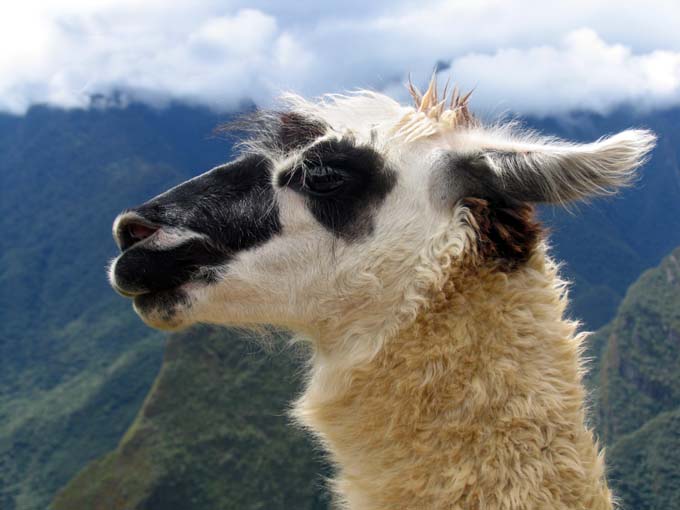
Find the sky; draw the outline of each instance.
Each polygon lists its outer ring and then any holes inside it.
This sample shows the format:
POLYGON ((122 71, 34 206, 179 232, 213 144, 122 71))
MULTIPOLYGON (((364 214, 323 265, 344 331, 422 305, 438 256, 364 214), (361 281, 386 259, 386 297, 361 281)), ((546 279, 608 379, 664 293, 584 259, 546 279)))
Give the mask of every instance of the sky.
POLYGON ((175 99, 224 111, 234 110, 250 100, 266 108, 283 92, 293 91, 310 97, 365 88, 383 91, 400 100, 407 98, 404 86, 410 75, 416 84, 424 84, 437 66, 441 80, 450 79, 465 90, 474 88, 473 109, 488 114, 512 112, 547 116, 582 109, 604 113, 626 102, 643 109, 662 108, 680 104, 680 2, 664 0, 529 1, 525 0, 372 0, 312 1, 114 0, 23 0, 4 7, 0 23, 0 111, 22 114, 36 102, 66 107, 87 107, 94 95, 119 96, 161 106, 175 99))

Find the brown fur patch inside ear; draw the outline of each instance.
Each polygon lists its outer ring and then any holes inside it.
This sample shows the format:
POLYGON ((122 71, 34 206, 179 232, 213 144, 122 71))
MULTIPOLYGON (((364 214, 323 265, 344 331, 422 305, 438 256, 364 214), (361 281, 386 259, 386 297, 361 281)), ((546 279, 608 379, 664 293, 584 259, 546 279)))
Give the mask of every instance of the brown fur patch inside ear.
POLYGON ((503 271, 511 271, 528 260, 543 235, 543 228, 535 218, 534 209, 530 204, 520 203, 512 205, 502 204, 496 204, 484 199, 471 197, 462 199, 461 204, 469 210, 476 223, 477 237, 477 254, 481 262, 497 264, 499 269, 503 271))

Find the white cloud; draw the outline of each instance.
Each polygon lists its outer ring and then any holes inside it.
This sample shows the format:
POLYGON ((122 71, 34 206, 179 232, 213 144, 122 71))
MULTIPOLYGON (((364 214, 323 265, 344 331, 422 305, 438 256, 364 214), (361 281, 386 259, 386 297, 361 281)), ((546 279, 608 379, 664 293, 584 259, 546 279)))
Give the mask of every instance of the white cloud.
MULTIPOLYGON (((253 9, 241 9, 222 15, 215 8, 202 12, 177 2, 169 6, 147 2, 140 13, 131 3, 112 2, 107 6, 94 9, 72 5, 54 11, 29 8, 19 11, 13 20, 22 26, 0 42, 8 50, 0 63, 0 109, 21 113, 34 102, 45 102, 68 106, 87 105, 90 95, 124 91, 134 96, 156 101, 174 98, 228 108, 236 107, 240 101, 251 98, 261 99, 271 94, 269 83, 276 82, 276 76, 296 67, 286 63, 286 52, 295 51, 302 59, 306 51, 296 46, 295 37, 279 27, 274 17, 253 9), (38 43, 24 46, 23 41, 33 42, 38 35, 38 43)), ((5 16, 3 25, 11 25, 5 16)))
POLYGON ((625 101, 648 107, 680 104, 680 3, 666 0, 596 1, 577 0, 553 2, 482 0, 384 1, 346 0, 342 2, 244 1, 134 0, 24 0, 4 9, 0 27, 0 109, 19 113, 38 101, 67 106, 87 106, 91 94, 122 91, 138 99, 154 102, 176 99, 196 102, 227 110, 250 98, 265 105, 281 91, 290 89, 310 95, 364 87, 383 89, 398 95, 409 71, 420 81, 424 81, 438 61, 450 62, 454 79, 465 86, 476 86, 474 105, 488 111, 516 111, 539 114, 581 108, 603 111, 625 101))
POLYGON ((631 48, 621 45, 609 45, 590 29, 580 29, 567 34, 558 46, 539 46, 526 49, 502 49, 492 54, 468 54, 451 61, 451 71, 454 76, 464 77, 463 85, 477 88, 475 99, 490 108, 498 110, 511 110, 541 114, 557 113, 572 110, 590 110, 605 112, 624 102, 642 108, 680 103, 680 53, 660 50, 638 55, 632 53, 631 48))

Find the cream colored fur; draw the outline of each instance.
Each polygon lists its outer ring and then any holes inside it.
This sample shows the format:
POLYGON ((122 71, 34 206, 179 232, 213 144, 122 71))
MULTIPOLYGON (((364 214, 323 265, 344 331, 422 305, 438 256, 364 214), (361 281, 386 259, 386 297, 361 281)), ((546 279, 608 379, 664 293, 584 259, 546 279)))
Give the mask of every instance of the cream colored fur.
POLYGON ((340 507, 355 510, 419 509, 441 510, 612 509, 611 497, 604 476, 604 464, 590 430, 586 426, 580 355, 584 336, 576 334, 576 324, 562 318, 567 304, 564 284, 557 275, 556 268, 541 245, 525 267, 509 275, 488 267, 479 268, 457 259, 455 248, 449 268, 440 277, 415 321, 387 340, 371 360, 351 366, 327 358, 314 363, 305 393, 295 404, 294 417, 321 440, 340 472, 333 484, 340 507))

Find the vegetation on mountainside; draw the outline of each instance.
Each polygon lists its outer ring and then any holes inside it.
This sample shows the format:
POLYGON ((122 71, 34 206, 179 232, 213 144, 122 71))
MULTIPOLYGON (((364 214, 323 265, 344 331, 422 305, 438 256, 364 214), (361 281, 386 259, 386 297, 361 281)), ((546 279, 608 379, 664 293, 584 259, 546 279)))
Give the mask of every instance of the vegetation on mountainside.
POLYGON ((623 508, 638 509, 656 509, 677 508, 680 500, 680 247, 663 259, 659 266, 646 272, 630 288, 613 321, 595 335, 593 351, 602 348, 598 370, 591 377, 596 403, 597 423, 600 436, 608 447, 609 478, 616 494, 624 503, 623 508))
MULTIPOLYGON (((110 360, 90 363, 83 371, 59 384, 44 390, 27 391, 11 397, 3 395, 0 405, 1 412, 0 427, 0 509, 43 509, 58 487, 62 486, 85 464, 116 444, 134 418, 159 367, 159 338, 153 335, 140 339, 123 353, 110 360)), ((107 341, 114 341, 110 335, 107 341)))
MULTIPOLYGON (((234 508, 243 509, 326 508, 320 480, 321 463, 314 462, 314 445, 288 424, 285 415, 286 404, 299 390, 299 364, 290 358, 290 352, 265 352, 257 345, 228 330, 197 328, 171 338, 162 372, 136 421, 116 451, 89 466, 62 491, 52 509, 68 510, 73 508, 151 510, 234 508)), ((606 438, 610 482, 625 508, 649 510, 674 508, 680 500, 680 348, 680 247, 662 261, 660 266, 644 273, 630 289, 614 320, 591 338, 588 351, 593 360, 588 382, 593 391, 595 416, 600 437, 606 438)))
POLYGON ((290 357, 293 351, 267 352, 258 344, 227 330, 202 327, 172 336, 167 347, 162 371, 135 422, 114 452, 90 465, 56 497, 53 510, 84 508, 95 510, 248 509, 320 509, 326 507, 322 495, 322 465, 314 459, 320 455, 302 433, 291 428, 286 413, 291 396, 299 390, 300 364, 290 357))
POLYGON ((616 494, 622 502, 622 510, 663 510, 680 508, 680 405, 674 411, 659 414, 633 433, 619 438, 607 452, 609 471, 609 478, 616 494))
POLYGON ((112 292, 106 281, 105 266, 116 250, 110 235, 111 221, 120 210, 227 158, 230 148, 224 141, 207 139, 219 117, 205 110, 174 107, 160 112, 134 105, 123 110, 56 110, 35 106, 23 117, 0 115, 0 321, 0 505, 3 510, 43 510, 58 489, 91 460, 113 449, 137 412, 160 367, 163 335, 142 325, 127 303, 112 292))
POLYGON ((646 271, 630 289, 619 309, 617 316, 612 323, 600 368, 600 421, 603 437, 608 444, 614 444, 621 435, 633 432, 658 414, 680 407, 680 249, 676 249, 656 268, 646 271))

